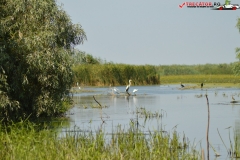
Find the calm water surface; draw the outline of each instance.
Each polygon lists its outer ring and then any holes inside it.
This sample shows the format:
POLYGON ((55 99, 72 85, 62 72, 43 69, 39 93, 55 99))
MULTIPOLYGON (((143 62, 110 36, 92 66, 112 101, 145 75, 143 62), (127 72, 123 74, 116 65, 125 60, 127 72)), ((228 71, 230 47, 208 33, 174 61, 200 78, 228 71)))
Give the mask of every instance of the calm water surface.
MULTIPOLYGON (((240 100, 240 90, 235 88, 214 88, 201 90, 201 88, 184 90, 179 89, 179 85, 160 85, 156 86, 132 86, 130 89, 130 93, 134 88, 139 89, 135 96, 131 96, 128 98, 123 95, 113 96, 107 95, 108 88, 85 88, 85 89, 95 91, 93 92, 74 94, 75 106, 67 113, 70 118, 71 122, 70 128, 66 128, 66 130, 76 129, 83 130, 97 130, 101 128, 105 130, 105 132, 110 133, 119 125, 128 128, 130 120, 135 121, 137 117, 135 113, 137 108, 144 108, 148 111, 162 113, 163 117, 158 119, 156 118, 151 119, 144 122, 144 118, 139 118, 140 126, 143 131, 163 129, 171 134, 175 129, 181 138, 184 134, 189 139, 192 145, 202 146, 205 151, 205 157, 206 155, 206 132, 208 116, 207 103, 205 95, 207 93, 209 99, 210 109, 210 121, 209 140, 212 145, 222 156, 215 158, 213 151, 210 146, 210 155, 211 159, 228 159, 227 152, 219 136, 217 129, 218 129, 227 147, 230 148, 229 135, 233 138, 233 130, 239 130, 240 118, 240 104, 236 103, 235 104, 231 103, 233 95, 236 100, 240 100), (94 108, 90 107, 98 104, 94 101, 93 96, 103 105, 109 107, 102 109, 94 108), (102 123, 101 117, 106 122, 102 123), (229 129, 225 128, 232 127, 229 129)), ((120 91, 124 92, 126 86, 117 87, 120 91)))

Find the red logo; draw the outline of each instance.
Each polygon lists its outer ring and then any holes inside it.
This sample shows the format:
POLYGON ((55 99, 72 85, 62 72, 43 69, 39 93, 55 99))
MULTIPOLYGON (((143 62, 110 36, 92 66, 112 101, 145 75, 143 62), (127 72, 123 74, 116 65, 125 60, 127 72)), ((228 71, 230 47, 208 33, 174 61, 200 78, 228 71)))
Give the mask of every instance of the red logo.
POLYGON ((185 5, 185 1, 182 5, 179 5, 180 9, 181 8, 185 5))

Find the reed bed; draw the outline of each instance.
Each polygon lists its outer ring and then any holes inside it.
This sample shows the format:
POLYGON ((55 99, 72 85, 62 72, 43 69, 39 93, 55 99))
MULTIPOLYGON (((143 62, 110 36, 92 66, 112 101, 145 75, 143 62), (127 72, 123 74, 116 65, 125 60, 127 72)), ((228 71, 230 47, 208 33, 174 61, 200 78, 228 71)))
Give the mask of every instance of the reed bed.
POLYGON ((81 85, 102 86, 106 86, 113 85, 111 86, 122 85, 127 85, 130 78, 134 81, 132 83, 135 85, 158 84, 159 84, 160 80, 160 75, 157 73, 156 66, 150 65, 139 65, 115 64, 101 64, 103 65, 95 64, 81 64, 83 65, 78 65, 73 67, 74 75, 74 79, 75 83, 77 82, 81 85))
POLYGON ((126 85, 129 79, 132 79, 134 85, 152 85, 162 83, 177 83, 181 82, 192 83, 200 83, 204 82, 213 83, 237 83, 240 81, 236 78, 233 78, 234 73, 232 72, 233 64, 216 64, 194 65, 161 65, 157 66, 151 65, 129 65, 125 64, 103 63, 95 63, 89 64, 84 63, 80 64, 73 65, 74 77, 74 83, 79 82, 82 86, 86 85, 97 86, 107 86, 111 85, 113 86, 122 85, 126 85))
POLYGON ((130 126, 129 129, 125 130, 120 127, 114 132, 110 134, 107 134, 100 130, 96 132, 88 131, 90 132, 82 132, 78 131, 68 132, 64 135, 60 137, 58 132, 56 130, 44 128, 30 122, 21 122, 5 126, 1 125, 0 136, 0 151, 1 159, 9 159, 13 160, 18 159, 35 159, 39 160, 44 159, 55 159, 53 160, 62 159, 66 160, 79 159, 107 159, 111 160, 126 159, 181 159, 200 159, 199 153, 193 148, 188 147, 189 143, 179 137, 176 131, 172 133, 157 131, 149 131, 146 137, 146 133, 136 128, 135 125, 130 126))
POLYGON ((179 83, 181 82, 185 84, 188 83, 199 83, 199 87, 200 85, 200 83, 206 83, 204 84, 213 83, 228 83, 235 84, 240 83, 240 76, 228 75, 171 75, 169 76, 161 76, 161 84, 168 84, 175 83, 179 83))

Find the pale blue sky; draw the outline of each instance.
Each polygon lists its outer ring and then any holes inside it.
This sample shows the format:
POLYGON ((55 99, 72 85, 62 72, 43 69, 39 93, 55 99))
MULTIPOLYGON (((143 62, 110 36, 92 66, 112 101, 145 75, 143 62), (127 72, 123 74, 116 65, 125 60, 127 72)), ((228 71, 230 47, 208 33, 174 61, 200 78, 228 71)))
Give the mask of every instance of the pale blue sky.
MULTIPOLYGON (((135 64, 150 64, 154 65, 175 64, 185 64, 228 63, 236 61, 235 54, 235 48, 240 46, 240 35, 238 29, 235 27, 240 13, 240 9, 235 11, 218 11, 207 8, 188 8, 185 6, 181 9, 177 6, 185 1, 178 0, 170 1, 154 0, 57 0, 58 4, 63 4, 63 8, 69 15, 74 23, 81 24, 86 33, 88 40, 76 48, 91 54, 95 57, 99 57, 108 61, 112 61, 116 63, 135 64)), ((240 4, 240 0, 232 0, 231 4, 240 4)), ((225 0, 218 1, 224 3, 225 0)))

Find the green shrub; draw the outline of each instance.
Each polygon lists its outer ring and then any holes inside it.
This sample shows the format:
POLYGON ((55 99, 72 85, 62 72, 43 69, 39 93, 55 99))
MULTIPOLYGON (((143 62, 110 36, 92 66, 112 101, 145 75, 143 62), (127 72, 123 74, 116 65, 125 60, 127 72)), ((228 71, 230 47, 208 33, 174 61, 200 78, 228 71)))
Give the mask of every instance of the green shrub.
POLYGON ((73 74, 71 66, 71 54, 72 46, 82 43, 86 37, 84 32, 80 26, 72 23, 68 15, 60 8, 56 4, 55 0, 30 0, 26 1, 18 0, 2 0, 0 3, 0 13, 1 17, 0 22, 0 99, 2 100, 0 106, 0 117, 2 117, 6 120, 24 118, 31 114, 32 117, 47 116, 52 116, 60 113, 66 110, 62 108, 65 106, 63 101, 68 101, 68 90, 71 86, 73 78, 73 74))

